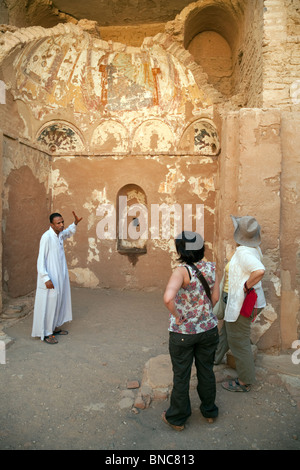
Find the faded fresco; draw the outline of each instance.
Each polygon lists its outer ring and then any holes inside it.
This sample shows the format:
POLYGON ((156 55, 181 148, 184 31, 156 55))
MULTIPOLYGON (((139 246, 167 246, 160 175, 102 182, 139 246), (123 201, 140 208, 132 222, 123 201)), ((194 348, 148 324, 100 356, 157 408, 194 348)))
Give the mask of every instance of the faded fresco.
POLYGON ((89 151, 112 153, 135 153, 188 152, 215 155, 219 152, 218 132, 213 124, 196 118, 200 116, 211 119, 213 109, 211 96, 198 86, 191 71, 182 65, 176 57, 168 52, 159 44, 154 44, 150 47, 136 48, 129 48, 123 45, 110 45, 101 40, 92 38, 87 34, 78 29, 71 34, 42 38, 25 46, 21 53, 16 56, 13 63, 15 78, 12 88, 14 99, 25 104, 29 110, 25 120, 28 131, 33 126, 26 120, 32 118, 35 122, 37 141, 55 153, 61 153, 89 151), (190 117, 191 124, 187 132, 186 111, 187 106, 193 110, 190 117), (58 111, 62 114, 66 122, 56 122, 53 118, 58 111), (40 122, 45 122, 40 128, 40 122))
MULTIPOLYGON (((219 278, 235 247, 230 215, 254 215, 262 226, 262 247, 266 269, 264 285, 268 305, 253 329, 253 342, 262 349, 271 350, 289 347, 299 332, 299 202, 298 188, 300 100, 298 39, 300 34, 298 12, 295 2, 256 2, 256 8, 250 0, 199 0, 188 5, 175 17, 160 26, 145 24, 136 29, 118 27, 105 29, 90 21, 76 21, 53 11, 48 1, 49 25, 44 15, 44 24, 2 25, 0 32, 0 135, 2 163, 2 283, 5 294, 16 297, 35 290, 35 267, 39 236, 48 228, 48 212, 61 211, 68 225, 73 209, 84 219, 79 232, 66 246, 71 283, 78 287, 162 290, 177 260, 173 244, 179 222, 187 215, 193 229, 203 230, 206 246, 206 258, 216 262, 219 278), (37 229, 34 237, 21 231, 28 226, 28 213, 32 216, 37 229), (163 226, 170 226, 171 236, 164 236, 163 226)), ((21 2, 26 11, 27 2, 21 2)))

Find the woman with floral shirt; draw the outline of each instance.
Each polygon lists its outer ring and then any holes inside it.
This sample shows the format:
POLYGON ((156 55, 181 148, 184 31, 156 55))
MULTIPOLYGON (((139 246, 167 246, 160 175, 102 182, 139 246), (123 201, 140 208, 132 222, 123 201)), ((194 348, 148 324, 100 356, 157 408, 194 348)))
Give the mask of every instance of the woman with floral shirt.
POLYGON ((191 408, 189 394, 189 388, 192 364, 194 359, 197 372, 198 385, 197 390, 201 402, 200 410, 205 418, 211 423, 218 414, 218 409, 215 403, 216 389, 215 376, 213 371, 214 357, 218 342, 217 318, 213 314, 213 307, 219 298, 219 284, 216 273, 216 268, 214 263, 203 261, 205 246, 202 238, 198 233, 184 231, 175 241, 176 249, 182 263, 175 269, 168 282, 164 295, 164 302, 170 313, 169 336, 169 349, 173 370, 173 386, 169 408, 162 416, 163 421, 174 429, 180 431, 184 429, 184 423, 191 414, 191 408), (207 282, 208 296, 202 283, 197 276, 197 270, 201 272, 207 282))

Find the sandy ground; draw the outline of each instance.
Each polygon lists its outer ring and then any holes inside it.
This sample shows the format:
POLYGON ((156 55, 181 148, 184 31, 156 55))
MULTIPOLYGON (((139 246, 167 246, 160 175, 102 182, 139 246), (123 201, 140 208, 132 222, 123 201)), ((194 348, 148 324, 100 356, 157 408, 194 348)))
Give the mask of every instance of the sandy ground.
POLYGON ((137 391, 127 389, 128 381, 136 380, 141 381, 145 364, 151 358, 163 354, 168 354, 168 313, 162 302, 162 295, 156 292, 134 292, 110 290, 91 290, 83 288, 72 288, 73 320, 67 327, 69 335, 58 337, 59 345, 49 345, 31 337, 32 313, 3 329, 14 341, 7 351, 6 364, 0 365, 0 450, 103 450, 118 455, 121 450, 130 452, 143 450, 176 452, 180 450, 191 452, 205 450, 300 450, 300 413, 296 403, 285 387, 280 384, 264 370, 258 369, 258 380, 249 394, 227 392, 217 383, 217 404, 219 408, 219 418, 212 424, 207 424, 199 410, 199 399, 195 389, 191 389, 192 414, 184 431, 179 433, 171 429, 162 422, 161 415, 168 405, 168 400, 153 401, 148 409, 134 411, 126 403, 137 391))

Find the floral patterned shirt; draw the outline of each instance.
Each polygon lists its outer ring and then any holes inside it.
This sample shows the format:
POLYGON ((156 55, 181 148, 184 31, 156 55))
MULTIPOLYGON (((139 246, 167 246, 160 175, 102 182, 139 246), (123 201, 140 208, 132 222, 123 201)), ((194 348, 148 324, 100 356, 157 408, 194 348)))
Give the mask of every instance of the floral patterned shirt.
MULTIPOLYGON (((178 314, 182 315, 186 319, 181 326, 176 325, 175 318, 171 313, 170 315, 169 331, 184 334, 195 334, 204 332, 213 328, 218 325, 218 320, 213 314, 212 305, 205 293, 204 287, 200 281, 196 276, 196 273, 193 268, 187 265, 179 265, 184 266, 189 270, 191 280, 187 287, 183 288, 180 288, 175 298, 175 303, 178 314)), ((202 261, 195 264, 205 278, 210 288, 213 287, 215 280, 215 270, 216 268, 215 263, 202 261)))

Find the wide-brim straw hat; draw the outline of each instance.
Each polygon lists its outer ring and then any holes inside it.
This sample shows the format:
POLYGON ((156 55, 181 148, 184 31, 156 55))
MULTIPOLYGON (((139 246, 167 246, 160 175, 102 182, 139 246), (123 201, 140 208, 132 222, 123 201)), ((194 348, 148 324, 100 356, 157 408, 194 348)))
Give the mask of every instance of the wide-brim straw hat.
POLYGON ((261 238, 260 233, 261 228, 257 221, 254 217, 250 216, 236 217, 231 215, 235 231, 234 232, 234 238, 236 242, 240 245, 244 246, 253 247, 259 246, 261 242, 261 238))

